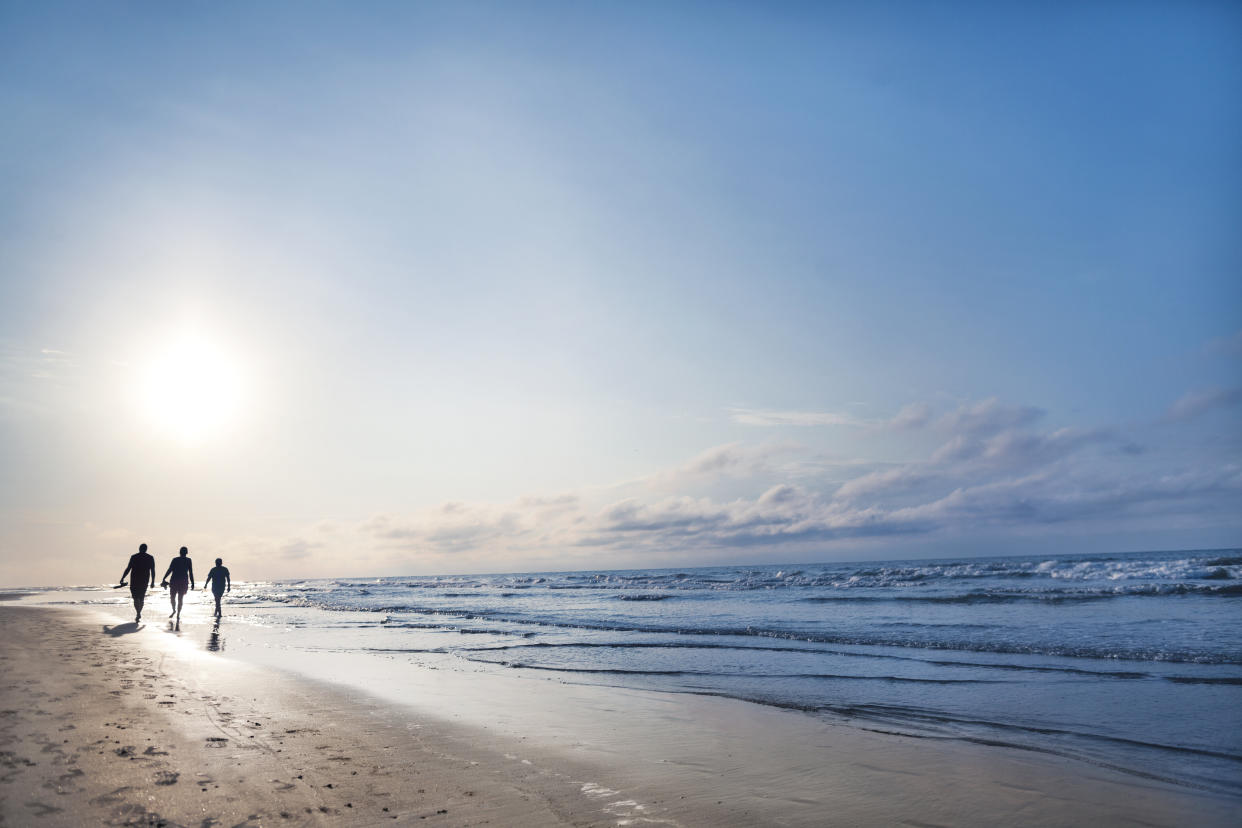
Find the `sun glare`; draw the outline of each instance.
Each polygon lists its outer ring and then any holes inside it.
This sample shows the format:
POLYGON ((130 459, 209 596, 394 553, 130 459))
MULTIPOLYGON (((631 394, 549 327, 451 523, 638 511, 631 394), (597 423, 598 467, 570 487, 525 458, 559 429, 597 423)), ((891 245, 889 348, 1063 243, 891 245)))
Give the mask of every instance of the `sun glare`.
POLYGON ((138 401, 145 419, 162 434, 190 444, 202 442, 222 432, 237 416, 241 400, 241 377, 237 362, 226 352, 207 339, 196 336, 185 336, 152 357, 145 367, 140 382, 138 401))

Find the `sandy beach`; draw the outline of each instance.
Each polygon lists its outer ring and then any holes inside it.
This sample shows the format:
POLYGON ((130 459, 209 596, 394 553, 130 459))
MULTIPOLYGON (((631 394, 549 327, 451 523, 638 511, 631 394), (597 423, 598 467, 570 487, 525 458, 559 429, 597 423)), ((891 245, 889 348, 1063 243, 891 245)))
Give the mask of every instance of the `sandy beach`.
POLYGON ((0 467, 0 828, 362 826, 782 828, 1242 828, 1242 189, 1242 2, 575 2, 564 0, 428 0, 207 2, 12 0, 0 6, 0 467))
POLYGON ((919 740, 824 724, 802 715, 729 700, 553 685, 528 703, 513 695, 517 687, 490 679, 501 716, 454 718, 450 693, 430 694, 407 705, 192 648, 154 624, 119 623, 90 612, 1 606, 0 823, 7 825, 387 825, 688 825, 1235 825, 1240 812, 1237 801, 1036 754, 949 741, 919 740), (534 737, 544 718, 557 708, 564 722, 593 720, 574 744, 534 737))

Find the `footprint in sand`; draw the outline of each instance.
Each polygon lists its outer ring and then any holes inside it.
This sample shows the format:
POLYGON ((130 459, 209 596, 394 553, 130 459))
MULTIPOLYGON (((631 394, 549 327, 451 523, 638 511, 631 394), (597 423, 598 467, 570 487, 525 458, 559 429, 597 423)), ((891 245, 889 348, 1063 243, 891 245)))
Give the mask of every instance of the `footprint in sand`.
POLYGON ((117 804, 124 801, 124 794, 132 789, 128 786, 124 786, 116 789, 108 793, 96 797, 90 800, 90 804, 98 806, 104 806, 117 804))
POLYGON ((61 811, 64 809, 44 803, 35 801, 26 803, 26 807, 31 809, 36 817, 44 817, 61 811))
POLYGON ((79 792, 82 789, 76 785, 76 780, 86 775, 81 769, 75 768, 68 772, 59 776, 53 780, 49 780, 43 784, 44 789, 52 790, 61 795, 79 792))
POLYGON ((159 771, 155 777, 155 785, 167 786, 177 784, 180 773, 171 771, 159 771))
POLYGON ((172 824, 158 813, 149 811, 143 806, 131 803, 123 805, 116 810, 114 819, 107 824, 117 825, 166 826, 172 824))

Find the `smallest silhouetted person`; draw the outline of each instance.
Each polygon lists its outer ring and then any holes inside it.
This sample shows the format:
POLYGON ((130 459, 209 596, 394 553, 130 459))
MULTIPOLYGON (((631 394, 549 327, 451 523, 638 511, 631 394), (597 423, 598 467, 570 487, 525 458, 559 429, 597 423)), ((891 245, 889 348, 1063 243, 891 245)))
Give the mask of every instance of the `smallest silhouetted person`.
POLYGON ((135 623, 140 622, 149 580, 149 586, 154 589, 155 583, 155 562, 153 557, 147 553, 147 544, 142 542, 138 552, 132 555, 118 585, 124 586, 126 576, 131 575, 131 595, 136 612, 135 623))
POLYGON ((172 611, 169 617, 177 616, 178 623, 187 590, 194 588, 194 580, 191 559, 187 557, 188 549, 184 546, 179 549, 179 557, 172 559, 168 568, 164 574, 161 586, 169 586, 172 611))
POLYGON ((216 558, 215 564, 206 577, 204 591, 210 584, 215 600, 215 617, 221 617, 221 599, 226 591, 231 592, 231 582, 229 570, 223 566, 221 558, 216 558))

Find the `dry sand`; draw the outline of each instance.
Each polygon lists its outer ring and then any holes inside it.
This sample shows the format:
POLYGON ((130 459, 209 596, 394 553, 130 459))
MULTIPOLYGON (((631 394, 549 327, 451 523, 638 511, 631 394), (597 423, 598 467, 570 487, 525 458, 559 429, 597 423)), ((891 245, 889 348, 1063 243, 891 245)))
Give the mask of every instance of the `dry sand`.
POLYGON ((235 663, 217 654, 190 651, 156 625, 100 624, 88 613, 4 606, 0 619, 0 826, 159 825, 209 826, 417 824, 523 826, 653 824, 696 826, 755 825, 1237 825, 1242 809, 1233 799, 1176 788, 1057 758, 952 742, 931 742, 871 733, 735 701, 589 690, 598 717, 626 730, 610 745, 560 750, 525 742, 515 727, 484 729, 278 671, 235 663))

